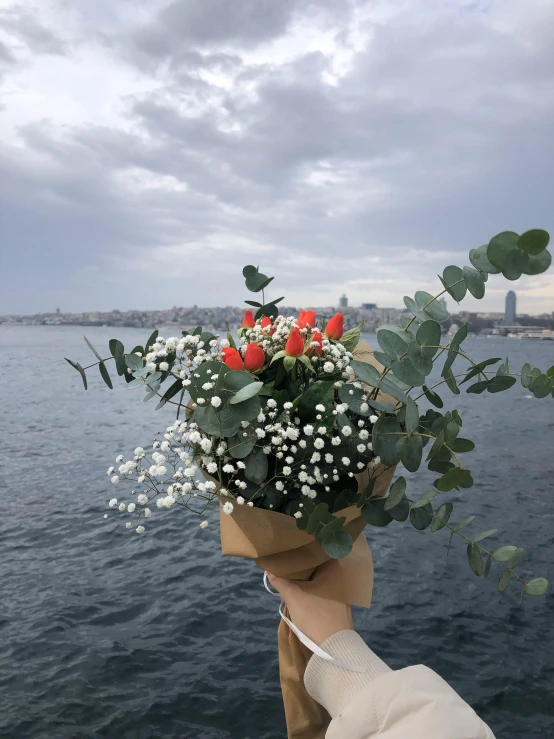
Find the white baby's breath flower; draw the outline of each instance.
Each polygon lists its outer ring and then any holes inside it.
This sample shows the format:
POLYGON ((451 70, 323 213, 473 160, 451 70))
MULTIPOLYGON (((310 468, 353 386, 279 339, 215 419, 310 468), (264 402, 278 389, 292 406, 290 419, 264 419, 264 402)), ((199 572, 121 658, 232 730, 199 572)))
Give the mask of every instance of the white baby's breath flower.
POLYGON ((217 472, 218 466, 215 462, 212 462, 208 464, 206 469, 209 474, 214 474, 217 472))
POLYGON ((351 436, 352 432, 352 430, 350 426, 344 426, 341 430, 342 435, 347 437, 351 436))
POLYGON ((369 418, 369 420, 371 424, 375 424, 378 420, 378 417, 375 415, 371 415, 369 418))
POLYGON ((285 402, 283 407, 284 407, 285 410, 289 410, 293 407, 293 403, 289 402, 285 402))
POLYGON ((309 436, 313 435, 314 428, 312 425, 308 424, 305 427, 304 425, 303 431, 305 435, 309 436))
POLYGON ((111 477, 111 480, 112 484, 117 484, 119 481, 119 477, 116 475, 115 475, 111 477))
POLYGON ((285 476, 290 476, 290 475, 292 471, 290 467, 289 466, 285 466, 284 468, 283 466, 282 474, 285 476))
MULTIPOLYGON (((236 501, 238 505, 244 505, 245 501, 245 499, 241 496, 237 496, 236 501)), ((246 485, 245 486, 246 488, 246 485)))
POLYGON ((121 511, 122 512, 126 510, 126 505, 124 503, 120 503, 118 507, 119 511, 121 511))
POLYGON ((325 460, 328 464, 332 464, 334 460, 332 454, 328 453, 326 453, 325 456, 325 460))
POLYGON ((140 534, 145 532, 145 527, 142 525, 140 525, 136 527, 136 532, 140 534))
POLYGON ((329 373, 330 373, 334 372, 335 368, 334 364, 331 362, 325 362, 323 366, 323 368, 324 372, 329 373))
POLYGON ((128 507, 127 508, 128 512, 130 512, 131 513, 135 511, 136 507, 135 503, 129 503, 128 507))
POLYGON ((365 413, 366 412, 368 411, 369 407, 369 406, 367 403, 363 402, 360 407, 361 412, 365 413))
POLYGON ((159 365, 159 369, 163 372, 167 372, 169 369, 169 364, 166 362, 161 362, 159 365))
POLYGON ((120 463, 122 462, 124 458, 123 455, 118 455, 116 458, 116 463, 120 463))
POLYGON ((364 453, 366 450, 366 445, 364 444, 361 444, 357 445, 357 451, 361 453, 364 453))
POLYGON ((206 399, 198 397, 196 403, 199 405, 203 405, 205 404, 205 400, 206 399))
POLYGON ((128 529, 132 528, 133 524, 132 522, 126 522, 126 524, 125 524, 127 529, 128 529))
POLYGON ((150 517, 152 515, 152 511, 148 508, 145 508, 144 511, 144 516, 146 517, 150 517))
POLYGON ((145 494, 143 493, 138 495, 137 500, 140 505, 145 505, 147 502, 148 504, 148 496, 145 494))
POLYGON ((325 443, 323 439, 321 438, 316 438, 314 442, 314 447, 317 449, 323 449, 325 445, 325 443))
POLYGON ((342 457, 341 461, 344 466, 349 466, 350 464, 350 459, 347 457, 342 457))
POLYGON ((209 521, 205 520, 201 522, 200 525, 199 525, 201 529, 203 529, 207 528, 208 524, 208 522, 209 521))
POLYGON ((207 382, 202 385, 202 389, 207 391, 212 389, 214 385, 212 382, 207 382))
POLYGON ((317 404, 315 407, 315 410, 322 413, 326 411, 325 405, 321 404, 317 404))
POLYGON ((117 498, 112 498, 109 502, 108 506, 112 508, 115 507, 117 504, 117 498))
POLYGON ((298 519, 302 517, 302 515, 303 515, 301 511, 297 511, 294 515, 294 517, 298 519))
POLYGON ((226 501, 223 507, 223 510, 225 514, 229 515, 233 512, 234 508, 233 504, 230 501, 226 501))

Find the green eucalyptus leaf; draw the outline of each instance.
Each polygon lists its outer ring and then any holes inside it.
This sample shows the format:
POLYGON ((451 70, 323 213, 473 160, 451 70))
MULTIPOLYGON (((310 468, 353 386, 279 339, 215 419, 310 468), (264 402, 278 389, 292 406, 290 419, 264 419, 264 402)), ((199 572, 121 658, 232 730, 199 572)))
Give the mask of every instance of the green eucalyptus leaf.
POLYGON ((383 352, 375 351, 373 353, 374 358, 381 364, 384 366, 382 367, 390 368, 390 364, 391 360, 389 356, 383 352))
POLYGON ((416 509, 424 506, 429 503, 431 503, 434 498, 439 494, 439 490, 430 490, 421 495, 419 499, 412 505, 412 509, 416 509))
POLYGON ((491 365, 495 364, 501 360, 501 358, 490 358, 472 366, 460 384, 467 382, 468 380, 481 373, 482 370, 491 365))
POLYGON ((416 335, 416 340, 422 347, 437 347, 441 344, 441 327, 435 320, 427 320, 419 326, 416 335))
POLYGON ((463 438, 456 438, 451 447, 452 451, 456 453, 464 453, 473 451, 475 449, 475 445, 473 441, 463 438))
POLYGON ((408 359, 411 364, 422 376, 426 376, 430 374, 433 368, 433 357, 436 351, 435 349, 428 349, 421 346, 415 341, 408 346, 408 359))
POLYGON ((434 484, 437 489, 442 492, 447 492, 455 488, 470 488, 473 484, 473 479, 469 470, 459 468, 458 466, 449 471, 439 479, 435 480, 434 484))
POLYGON ((487 248, 487 258, 492 265, 503 272, 506 262, 507 256, 512 252, 519 251, 518 246, 519 235, 515 232, 507 231, 498 234, 491 239, 487 248))
POLYGON ((499 591, 502 592, 505 590, 511 578, 512 574, 511 570, 505 569, 502 574, 499 581, 498 588, 499 591))
POLYGON ((548 232, 541 229, 532 229, 522 234, 519 238, 517 244, 521 250, 532 256, 536 256, 545 250, 548 245, 550 238, 548 232))
POLYGON ((528 388, 531 381, 531 375, 532 369, 530 363, 525 363, 522 368, 521 373, 521 383, 524 388, 528 388))
POLYGON ((543 595, 546 591, 548 587, 548 580, 541 577, 532 580, 526 583, 525 588, 525 592, 529 595, 538 596, 543 595))
POLYGON ((83 368, 80 364, 69 359, 64 357, 65 361, 67 361, 72 367, 78 371, 81 376, 84 386, 85 390, 89 389, 87 385, 87 380, 85 372, 83 368))
POLYGON ((541 398, 545 397, 551 393, 552 387, 552 382, 546 374, 541 374, 533 380, 529 387, 529 388, 536 398, 541 398))
POLYGON ((419 412, 418 407, 415 401, 409 396, 406 407, 406 411, 405 422, 406 430, 410 435, 418 430, 420 424, 419 417, 419 412))
POLYGON ((430 318, 437 321, 442 321, 447 319, 449 315, 447 310, 442 304, 438 302, 437 298, 424 291, 418 291, 415 295, 415 300, 418 305, 426 314, 430 318))
POLYGON ((321 544, 323 539, 333 532, 343 530, 346 517, 333 517, 329 522, 324 524, 318 531, 317 529, 315 536, 317 541, 321 544))
POLYGON ((440 408, 444 407, 444 403, 438 394, 431 389, 424 385, 423 384, 422 389, 426 397, 435 407, 440 408))
POLYGON ((488 245, 484 245, 478 248, 470 250, 469 255, 469 259, 474 267, 482 272, 490 274, 498 274, 501 270, 493 265, 492 265, 487 256, 488 245))
POLYGON ((85 335, 84 337, 83 337, 88 346, 97 358, 102 362, 102 358, 91 343, 85 335))
POLYGON ((485 566, 484 567, 483 576, 485 579, 489 577, 488 576, 490 572, 492 561, 492 557, 489 555, 486 560, 485 566))
POLYGON ((454 265, 450 265, 444 269, 442 279, 439 275, 439 278, 447 291, 458 303, 465 297, 467 290, 462 269, 454 265))
POLYGON ((473 384, 467 388, 466 392, 474 394, 480 394, 486 390, 489 386, 491 380, 482 380, 484 381, 479 381, 473 384))
POLYGON ((467 288, 473 297, 480 299, 484 297, 485 293, 485 282, 480 272, 465 266, 463 269, 463 277, 467 288))
POLYGON ((321 545, 326 554, 333 559, 341 559, 347 556, 352 551, 353 543, 352 537, 344 530, 339 530, 331 533, 322 540, 321 545))
POLYGON ((407 350, 406 342, 395 332, 390 330, 387 328, 379 328, 377 331, 377 340, 380 346, 387 355, 392 359, 396 359, 401 356, 406 354, 407 350))
POLYGON ((401 426, 396 418, 391 416, 381 415, 373 426, 372 435, 373 450, 376 456, 380 457, 383 463, 387 466, 394 466, 401 460, 396 448, 399 435, 402 434, 401 426))
POLYGON ((255 447, 249 456, 245 460, 245 466, 244 474, 247 480, 256 484, 257 485, 261 485, 267 477, 268 471, 268 457, 260 447, 255 447))
POLYGON ((424 530, 429 527, 433 518, 433 512, 431 504, 429 502, 417 508, 412 507, 410 511, 410 522, 412 523, 413 527, 419 530, 424 530))
POLYGON ((391 485, 388 496, 385 499, 384 510, 388 511, 398 505, 405 495, 406 489, 406 480, 402 475, 391 485))
POLYGON ((365 323, 363 321, 355 327, 344 333, 339 342, 345 347, 347 351, 353 351, 359 343, 361 332, 365 323))
POLYGON ((381 376, 377 368, 371 365, 366 362, 362 362, 358 360, 354 360, 349 364, 356 376, 360 380, 364 383, 372 387, 380 387, 381 376))
POLYGON ((478 542, 494 534, 495 533, 497 533, 497 529, 492 529, 481 533, 474 537, 473 540, 474 542, 478 542))
POLYGON ((528 261, 525 268, 524 273, 528 275, 537 275, 543 273, 548 270, 551 265, 552 259, 551 253, 547 250, 545 250, 536 256, 528 256, 528 261))
POLYGON ((438 510, 433 518, 431 525, 431 530, 433 533, 443 528, 447 524, 453 509, 453 506, 452 502, 448 501, 439 506, 438 510))
POLYGON ((158 337, 158 330, 156 329, 150 336, 147 341, 145 345, 145 350, 147 354, 151 349, 151 348, 155 343, 158 337))
POLYGON ((402 463, 409 472, 415 472, 421 465, 423 449, 423 441, 422 436, 414 435, 412 436, 400 436, 397 442, 396 449, 402 463))
POLYGON ((504 391, 516 384, 516 378, 511 376, 505 375, 496 375, 488 381, 487 388, 488 393, 495 393, 504 391))
POLYGON ((461 394, 454 375, 451 369, 445 371, 444 368, 442 374, 444 378, 447 385, 453 394, 461 394))
POLYGON ((493 552, 493 558, 497 561, 504 563, 510 561, 517 551, 517 547, 511 545, 507 546, 503 546, 499 548, 493 552))
POLYGON ((361 511, 364 519, 369 525, 377 527, 385 527, 392 521, 392 517, 388 511, 384 508, 386 499, 383 498, 369 499, 362 507, 361 511))
POLYGON ((254 381, 242 387, 234 396, 229 399, 229 404, 234 405, 239 404, 257 395, 263 387, 264 383, 259 381, 254 381))
POLYGON ((113 385, 110 377, 106 367, 103 361, 102 360, 99 364, 99 370, 102 378, 107 386, 111 389, 113 389, 113 385))
POLYGON ((475 575, 479 577, 483 574, 483 567, 482 556, 480 548, 474 543, 470 542, 467 547, 467 551, 468 561, 471 568, 475 575))
POLYGON ((132 370, 138 370, 143 368, 144 364, 142 358, 135 354, 131 353, 126 355, 125 356, 125 363, 128 368, 132 370))
POLYGON ((459 524, 455 525, 453 529, 454 532, 457 532, 461 530, 471 523, 475 518, 475 516, 473 515, 467 518, 459 524))
POLYGON ((396 359, 391 361, 391 370, 398 379, 410 386, 415 387, 422 386, 425 382, 425 375, 417 371, 407 356, 401 359, 396 359))
POLYGON ((307 534, 314 534, 319 527, 323 524, 323 519, 326 519, 330 512, 327 503, 319 503, 315 508, 311 514, 309 518, 308 523, 306 530, 307 534))
POLYGON ((428 318, 426 313, 423 311, 421 309, 414 299, 408 296, 404 296, 403 300, 406 307, 420 322, 425 322, 428 318))

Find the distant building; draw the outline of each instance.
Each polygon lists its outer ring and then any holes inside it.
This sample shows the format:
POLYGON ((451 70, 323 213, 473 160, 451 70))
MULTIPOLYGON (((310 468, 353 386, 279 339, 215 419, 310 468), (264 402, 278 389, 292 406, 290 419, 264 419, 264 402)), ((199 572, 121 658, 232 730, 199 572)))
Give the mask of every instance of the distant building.
POLYGON ((377 304, 373 303, 363 303, 361 307, 365 310, 373 310, 377 309, 377 304))
POLYGON ((446 311, 447 307, 447 303, 445 298, 443 297, 438 299, 438 303, 442 305, 445 309, 446 311))
POLYGON ((348 299, 346 295, 344 293, 339 300, 339 307, 342 308, 347 308, 348 306, 348 299))
POLYGON ((504 322, 509 325, 514 324, 516 320, 516 293, 513 291, 509 291, 506 296, 505 305, 505 311, 504 322))
POLYGON ((56 314, 60 314, 60 309, 58 306, 56 309, 56 314))

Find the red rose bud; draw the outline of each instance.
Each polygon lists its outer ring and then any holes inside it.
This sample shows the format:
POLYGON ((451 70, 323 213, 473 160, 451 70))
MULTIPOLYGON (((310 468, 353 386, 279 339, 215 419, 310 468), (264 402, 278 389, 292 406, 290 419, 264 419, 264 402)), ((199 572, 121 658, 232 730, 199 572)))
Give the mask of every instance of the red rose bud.
POLYGON ((261 347, 254 343, 250 343, 247 347, 244 357, 244 365, 245 369, 251 372, 255 372, 261 369, 265 362, 265 353, 261 347))
POLYGON ((344 332, 344 315, 340 313, 336 313, 328 322, 325 331, 326 335, 329 339, 338 340, 341 338, 344 332))
POLYGON ((263 332, 267 334, 271 334, 275 331, 272 328, 272 320, 268 316, 264 316, 261 320, 261 327, 263 332))
POLYGON ((297 326, 302 329, 308 325, 312 328, 314 328, 316 323, 316 312, 313 310, 301 310, 300 313, 299 318, 297 321, 297 326))
POLYGON ((299 328, 293 328, 285 345, 285 351, 288 356, 296 357, 301 356, 304 352, 304 340, 301 335, 299 328))
POLYGON ((244 316, 242 324, 242 328, 253 328, 255 325, 255 320, 253 314, 251 310, 246 310, 244 316))
POLYGON ((316 356, 321 356, 323 348, 322 345, 322 340, 323 338, 321 332, 315 332, 311 338, 311 343, 317 342, 319 344, 315 347, 311 347, 306 353, 309 357, 315 350, 316 356))
POLYGON ((233 347, 230 347, 222 349, 221 353, 223 357, 223 362, 232 370, 244 370, 244 363, 242 358, 238 351, 232 348, 233 347))

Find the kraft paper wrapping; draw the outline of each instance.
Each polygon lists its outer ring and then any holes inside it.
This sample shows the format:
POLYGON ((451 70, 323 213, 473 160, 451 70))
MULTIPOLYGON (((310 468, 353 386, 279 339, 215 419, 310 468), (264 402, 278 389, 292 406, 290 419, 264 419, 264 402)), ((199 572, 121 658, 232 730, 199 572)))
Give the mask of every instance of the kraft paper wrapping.
MULTIPOLYGON (((373 563, 370 549, 362 532, 366 524, 358 507, 352 506, 341 511, 337 515, 346 517, 345 528, 354 540, 353 551, 341 560, 330 559, 312 536, 298 529, 294 518, 281 513, 259 508, 235 505, 233 513, 227 516, 220 510, 220 530, 223 555, 252 558, 260 569, 284 578, 295 580, 306 591, 321 597, 356 606, 370 607, 373 582, 373 563)), ((280 678, 289 739, 323 739, 330 721, 328 713, 307 694, 303 680, 305 670, 312 653, 302 645, 283 620, 278 631, 280 678)), ((373 497, 385 496, 395 470, 376 469, 377 476, 373 497)), ((382 368, 375 359, 367 342, 361 342, 354 352, 355 358, 382 368)), ((368 472, 357 475, 360 491, 367 486, 368 472)), ((380 400, 393 400, 387 396, 381 395, 380 400)))

